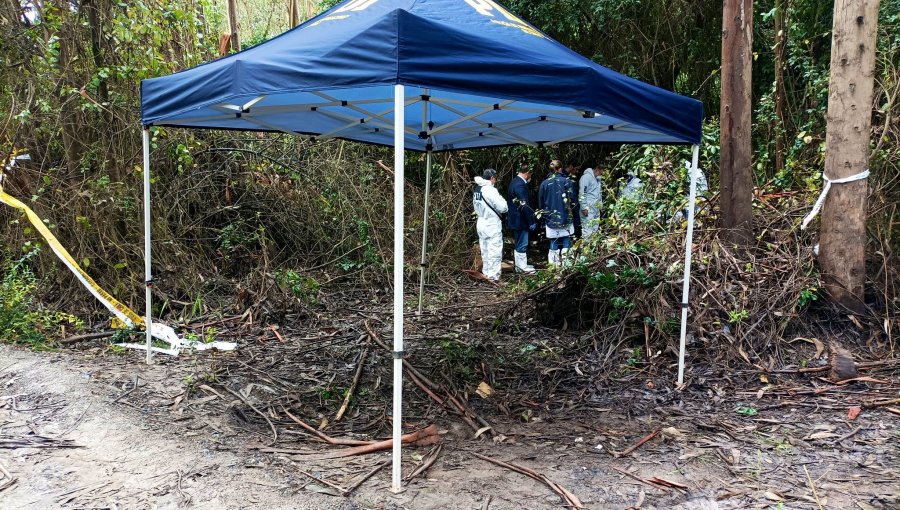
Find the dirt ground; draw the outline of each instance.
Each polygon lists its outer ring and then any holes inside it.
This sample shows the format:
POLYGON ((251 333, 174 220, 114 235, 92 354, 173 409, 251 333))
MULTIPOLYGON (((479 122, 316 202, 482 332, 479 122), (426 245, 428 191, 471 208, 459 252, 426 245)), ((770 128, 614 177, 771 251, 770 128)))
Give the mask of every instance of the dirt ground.
MULTIPOLYGON (((811 379, 786 392, 749 390, 698 381, 683 391, 639 386, 611 391, 556 388, 555 393, 585 396, 578 404, 569 397, 533 403, 526 415, 473 394, 465 397, 494 427, 478 436, 458 418, 411 389, 404 427, 409 431, 434 422, 440 428, 440 447, 405 448, 404 475, 432 457, 437 459, 426 473, 411 480, 400 494, 391 494, 387 452, 333 460, 307 460, 337 448, 322 445, 284 416, 294 396, 280 387, 321 386, 328 370, 296 373, 298 385, 290 386, 279 369, 279 351, 247 350, 230 353, 183 354, 146 367, 139 352, 115 353, 97 344, 48 354, 0 344, 0 508, 106 508, 477 509, 563 508, 562 499, 543 483, 476 457, 475 453, 529 468, 566 489, 590 509, 730 509, 761 508, 900 509, 900 417, 879 406, 864 410, 853 420, 848 419, 849 408, 867 402, 873 388, 863 382, 835 388, 811 379), (268 416, 266 422, 248 405, 254 403, 268 416), (823 397, 797 398, 818 388, 823 397), (227 367, 248 367, 239 375, 227 367), (347 496, 338 491, 359 485, 347 496), (276 352, 266 360, 261 352, 276 352)), ((372 413, 353 407, 338 431, 324 428, 332 436, 385 437, 389 428, 388 405, 373 398, 372 413)), ((376 396, 389 394, 387 382, 373 372, 363 382, 376 396)), ((900 396, 895 369, 892 380, 878 386, 879 398, 900 396)), ((307 343, 284 332, 280 349, 310 350, 307 343)), ((344 363, 339 368, 352 375, 355 365, 344 363)), ((580 368, 567 368, 577 378, 580 368)))

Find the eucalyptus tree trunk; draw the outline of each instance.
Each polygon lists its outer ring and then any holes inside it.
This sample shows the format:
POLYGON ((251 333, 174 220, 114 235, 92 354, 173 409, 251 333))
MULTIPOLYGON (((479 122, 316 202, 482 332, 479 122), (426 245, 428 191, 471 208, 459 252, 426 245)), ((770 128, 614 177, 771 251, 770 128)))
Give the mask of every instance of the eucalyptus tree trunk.
MULTIPOLYGON (((877 25, 880 0, 835 0, 833 23, 828 107, 827 116, 825 175, 833 180, 851 177, 866 171, 868 164, 872 113, 877 25)), ((832 301, 853 310, 859 311, 864 308, 866 217, 868 182, 864 179, 833 185, 825 202, 822 215, 819 259, 823 273, 826 291, 832 301)))
POLYGON ((227 0, 227 5, 228 23, 230 35, 230 44, 233 51, 240 51, 240 44, 238 22, 238 18, 236 0, 227 0))
POLYGON ((751 153, 751 110, 753 0, 723 0, 720 125, 721 129, 720 178, 720 198, 722 222, 725 238, 737 244, 748 244, 752 239, 752 214, 753 180, 751 153))

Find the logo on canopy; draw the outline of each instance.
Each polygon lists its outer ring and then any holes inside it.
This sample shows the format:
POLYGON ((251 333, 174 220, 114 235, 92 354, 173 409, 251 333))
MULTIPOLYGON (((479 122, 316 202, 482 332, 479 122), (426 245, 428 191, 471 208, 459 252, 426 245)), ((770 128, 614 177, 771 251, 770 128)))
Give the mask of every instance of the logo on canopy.
POLYGON ((476 10, 481 15, 491 18, 490 22, 518 29, 527 34, 545 38, 543 34, 492 0, 465 0, 465 2, 476 10), (506 20, 497 19, 494 14, 495 11, 501 14, 506 20))

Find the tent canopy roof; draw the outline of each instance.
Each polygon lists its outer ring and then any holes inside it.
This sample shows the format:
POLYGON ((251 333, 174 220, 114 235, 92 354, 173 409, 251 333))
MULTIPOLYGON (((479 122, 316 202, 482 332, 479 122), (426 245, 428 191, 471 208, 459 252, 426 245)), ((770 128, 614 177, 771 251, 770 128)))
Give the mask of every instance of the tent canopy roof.
POLYGON ((492 0, 349 0, 277 37, 249 49, 173 75, 142 81, 142 122, 147 125, 282 132, 387 145, 393 145, 393 84, 406 84, 406 148, 413 150, 448 150, 514 144, 538 146, 567 142, 593 143, 700 143, 702 120, 702 103, 611 71, 575 53, 529 25, 492 0))

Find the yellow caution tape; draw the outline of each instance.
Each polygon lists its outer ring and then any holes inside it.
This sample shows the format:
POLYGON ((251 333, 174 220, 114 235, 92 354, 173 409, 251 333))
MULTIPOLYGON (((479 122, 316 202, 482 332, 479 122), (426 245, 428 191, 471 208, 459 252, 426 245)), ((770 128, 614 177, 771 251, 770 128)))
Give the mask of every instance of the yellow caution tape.
POLYGON ((144 321, 142 317, 118 301, 103 289, 82 269, 49 229, 37 214, 32 211, 27 205, 8 194, 0 187, 0 202, 10 206, 24 213, 32 224, 43 237, 56 255, 72 272, 81 283, 119 320, 129 327, 144 326, 144 321))
MULTIPOLYGON (((122 329, 123 325, 130 328, 140 327, 147 328, 143 318, 114 298, 97 284, 79 265, 48 228, 39 216, 25 204, 5 192, 2 187, 3 172, 0 170, 0 202, 10 206, 24 213, 32 224, 44 238, 55 254, 71 271, 76 277, 115 317, 112 322, 114 329, 122 329)), ((234 350, 237 344, 230 342, 213 342, 201 344, 195 341, 187 341, 179 337, 172 328, 160 322, 154 321, 150 328, 151 336, 168 343, 171 349, 165 349, 146 345, 127 343, 117 344, 126 347, 140 349, 147 349, 171 355, 178 355, 181 350, 187 348, 198 350, 216 349, 221 350, 234 350)), ((15 151, 4 164, 7 169, 11 168, 17 153, 15 151)))

